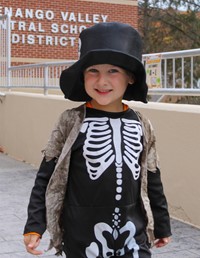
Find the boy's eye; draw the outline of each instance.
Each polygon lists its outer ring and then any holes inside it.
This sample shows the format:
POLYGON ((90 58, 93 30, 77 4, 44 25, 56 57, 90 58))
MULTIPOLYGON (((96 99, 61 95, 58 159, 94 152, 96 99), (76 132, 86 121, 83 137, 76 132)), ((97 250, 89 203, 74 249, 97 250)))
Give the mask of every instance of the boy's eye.
POLYGON ((117 73, 120 72, 116 69, 111 69, 110 68, 109 73, 117 73))
POLYGON ((86 70, 87 72, 96 73, 98 72, 98 70, 94 68, 90 68, 86 70))

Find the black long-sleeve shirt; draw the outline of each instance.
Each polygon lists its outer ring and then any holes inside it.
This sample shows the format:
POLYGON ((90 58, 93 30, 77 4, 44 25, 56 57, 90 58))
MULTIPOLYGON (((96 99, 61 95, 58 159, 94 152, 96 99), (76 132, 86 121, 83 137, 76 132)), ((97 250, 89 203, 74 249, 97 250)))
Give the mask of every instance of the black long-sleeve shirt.
MULTIPOLYGON (((45 194, 48 183, 51 176, 54 170, 56 163, 56 158, 51 160, 47 162, 44 157, 42 162, 38 171, 34 186, 31 193, 30 200, 28 207, 28 216, 26 224, 24 230, 24 234, 31 232, 35 232, 41 235, 45 232, 46 228, 46 217, 45 198, 45 194)), ((161 177, 159 169, 157 169, 156 173, 148 172, 148 193, 152 210, 154 221, 154 234, 156 238, 160 238, 167 237, 171 235, 169 215, 167 207, 167 203, 166 198, 164 194, 163 187, 161 180, 161 177)))

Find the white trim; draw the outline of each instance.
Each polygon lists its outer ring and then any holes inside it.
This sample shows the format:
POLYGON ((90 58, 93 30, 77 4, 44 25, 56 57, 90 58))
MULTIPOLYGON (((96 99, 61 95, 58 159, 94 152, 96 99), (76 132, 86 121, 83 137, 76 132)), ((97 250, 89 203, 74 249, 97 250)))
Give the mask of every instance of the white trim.
POLYGON ((67 61, 66 59, 53 59, 37 58, 24 58, 12 57, 11 60, 12 63, 31 63, 29 64, 38 63, 54 62, 58 62, 67 61))
POLYGON ((138 1, 136 0, 81 0, 79 1, 90 2, 94 2, 103 3, 118 4, 125 5, 138 6, 138 1))

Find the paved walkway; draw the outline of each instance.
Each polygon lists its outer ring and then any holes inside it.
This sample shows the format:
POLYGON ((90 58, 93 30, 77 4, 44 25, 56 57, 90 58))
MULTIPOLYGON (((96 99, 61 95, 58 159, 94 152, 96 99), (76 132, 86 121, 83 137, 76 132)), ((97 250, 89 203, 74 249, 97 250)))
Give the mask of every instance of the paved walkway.
MULTIPOLYGON (((23 229, 26 219, 26 209, 31 189, 33 185, 36 172, 35 168, 28 164, 14 160, 14 159, 6 155, 0 153, 0 258, 24 258, 43 257, 54 258, 54 250, 48 252, 41 256, 33 256, 26 253, 23 243, 22 236, 23 229)), ((175 220, 172 220, 173 241, 166 247, 152 250, 153 254, 153 258, 200 258, 200 230, 175 220)), ((41 249, 46 250, 48 243, 48 236, 46 233, 42 240, 41 249)))

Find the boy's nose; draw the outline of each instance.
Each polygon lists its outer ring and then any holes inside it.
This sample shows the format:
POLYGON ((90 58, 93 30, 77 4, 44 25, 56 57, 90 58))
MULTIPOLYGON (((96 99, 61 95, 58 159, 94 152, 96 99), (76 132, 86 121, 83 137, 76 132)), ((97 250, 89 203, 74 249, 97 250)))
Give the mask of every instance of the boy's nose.
POLYGON ((107 79, 105 75, 103 74, 99 74, 98 81, 98 83, 100 86, 108 84, 107 83, 107 79))

